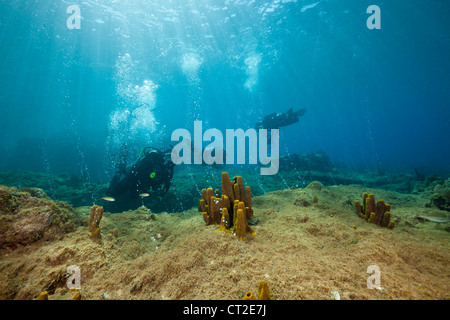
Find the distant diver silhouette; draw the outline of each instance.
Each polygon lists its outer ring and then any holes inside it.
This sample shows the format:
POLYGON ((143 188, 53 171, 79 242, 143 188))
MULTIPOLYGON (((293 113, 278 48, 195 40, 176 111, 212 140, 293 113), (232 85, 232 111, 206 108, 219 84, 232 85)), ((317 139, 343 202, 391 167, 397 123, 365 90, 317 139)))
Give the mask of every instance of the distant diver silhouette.
POLYGON ((256 130, 263 129, 268 129, 267 136, 267 143, 270 144, 271 142, 271 138, 270 129, 277 129, 299 122, 299 117, 304 115, 307 109, 301 109, 294 112, 292 107, 287 112, 283 113, 273 113, 265 116, 261 122, 256 123, 255 128, 256 130))
POLYGON ((293 108, 290 108, 287 112, 283 113, 273 113, 265 116, 261 122, 256 123, 255 128, 258 129, 278 129, 281 127, 287 126, 299 122, 299 117, 304 115, 307 109, 301 109, 293 113, 293 108))

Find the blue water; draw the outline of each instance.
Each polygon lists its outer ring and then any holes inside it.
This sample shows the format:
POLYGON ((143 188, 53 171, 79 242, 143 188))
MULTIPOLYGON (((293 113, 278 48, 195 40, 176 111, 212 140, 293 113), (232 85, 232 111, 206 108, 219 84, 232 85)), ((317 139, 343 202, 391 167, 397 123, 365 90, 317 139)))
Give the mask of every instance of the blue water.
POLYGON ((267 114, 306 107, 307 111, 298 123, 281 129, 280 154, 287 154, 325 151, 334 163, 365 170, 378 169, 413 173, 414 167, 427 174, 449 175, 450 171, 449 125, 450 113, 450 42, 449 1, 385 1, 279 0, 273 1, 229 0, 55 1, 16 1, 0 2, 0 138, 0 170, 31 170, 53 173, 65 172, 83 175, 93 180, 108 181, 114 172, 113 158, 123 142, 128 142, 134 151, 147 145, 163 148, 169 147, 171 133, 178 128, 193 130, 194 120, 202 120, 204 129, 250 129, 267 114), (369 30, 366 25, 368 6, 374 4, 381 8, 381 29, 369 30), (81 10, 81 29, 68 29, 66 23, 70 15, 65 10, 75 3, 81 10))

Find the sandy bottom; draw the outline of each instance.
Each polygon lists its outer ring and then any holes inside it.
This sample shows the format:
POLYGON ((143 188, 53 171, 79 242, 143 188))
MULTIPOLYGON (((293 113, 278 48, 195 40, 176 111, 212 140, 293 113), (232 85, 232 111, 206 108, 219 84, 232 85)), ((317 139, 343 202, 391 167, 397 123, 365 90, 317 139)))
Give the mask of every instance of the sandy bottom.
MULTIPOLYGON (((338 291, 341 299, 449 299, 450 273, 450 241, 449 224, 421 221, 416 216, 425 213, 436 213, 441 210, 423 207, 427 201, 419 196, 351 186, 332 186, 320 190, 298 189, 272 192, 253 199, 254 215, 260 222, 253 227, 257 235, 240 241, 228 233, 216 232, 217 226, 206 226, 201 215, 196 208, 182 213, 153 214, 145 208, 119 214, 105 214, 101 222, 102 240, 98 243, 89 239, 86 224, 57 242, 40 242, 8 252, 3 252, 0 258, 0 299, 34 299, 43 291, 49 291, 49 299, 70 299, 73 294, 66 286, 68 265, 80 267, 82 299, 240 299, 249 291, 256 293, 259 281, 264 280, 268 283, 272 299, 332 299, 333 292, 338 291), (391 204, 393 220, 397 220, 397 227, 392 230, 368 223, 355 214, 353 202, 362 199, 362 192, 369 192, 391 204), (367 289, 368 266, 377 265, 381 271, 381 289, 367 289), (318 203, 313 203, 314 194, 318 199, 318 203)), ((90 207, 80 207, 80 211, 84 213, 87 221, 90 207)))

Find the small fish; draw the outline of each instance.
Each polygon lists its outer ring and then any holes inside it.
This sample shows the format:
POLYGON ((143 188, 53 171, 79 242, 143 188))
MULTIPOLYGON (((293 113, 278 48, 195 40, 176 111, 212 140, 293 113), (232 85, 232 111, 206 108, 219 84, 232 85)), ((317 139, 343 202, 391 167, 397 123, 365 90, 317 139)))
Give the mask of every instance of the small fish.
POLYGON ((147 197, 151 194, 147 193, 142 193, 138 195, 141 197, 147 197))
POLYGON ((417 216, 418 219, 421 219, 431 221, 437 223, 442 223, 449 222, 450 220, 450 218, 446 216, 434 214, 423 214, 425 215, 417 216))
POLYGON ((102 197, 103 200, 108 201, 115 201, 115 199, 111 197, 102 197))

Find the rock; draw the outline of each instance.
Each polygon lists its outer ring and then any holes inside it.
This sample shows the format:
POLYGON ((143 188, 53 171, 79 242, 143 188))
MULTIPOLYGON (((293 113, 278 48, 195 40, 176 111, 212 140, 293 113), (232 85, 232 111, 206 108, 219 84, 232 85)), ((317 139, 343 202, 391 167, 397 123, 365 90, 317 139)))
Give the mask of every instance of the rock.
POLYGON ((252 217, 248 219, 247 218, 247 223, 250 225, 257 225, 259 221, 259 219, 252 217))
POLYGON ((118 238, 119 234, 119 232, 118 228, 115 228, 111 230, 111 234, 116 238, 118 238))
POLYGON ((341 300, 340 297, 340 295, 338 291, 335 291, 331 292, 332 299, 335 300, 341 300))
POLYGON ((56 239, 60 237, 65 233, 73 231, 78 223, 77 215, 75 211, 71 206, 64 202, 55 202, 46 197, 42 197, 44 193, 34 188, 31 193, 29 191, 24 192, 13 187, 0 186, 0 249, 9 248, 15 249, 20 245, 27 245, 41 239, 50 240, 56 239), (38 197, 33 197, 30 193, 40 196, 38 197))
POLYGON ((441 184, 436 185, 434 188, 434 193, 430 200, 430 201, 429 205, 432 206, 436 207, 442 210, 450 211, 450 179, 447 179, 446 181, 441 184))
POLYGON ((310 205, 310 204, 307 200, 303 199, 296 199, 293 204, 296 206, 301 207, 309 207, 310 205))
POLYGON ((26 192, 30 193, 31 196, 38 198, 47 198, 47 196, 45 192, 42 189, 38 188, 33 188, 23 187, 18 191, 22 192, 26 192))
POLYGON ((319 191, 326 187, 321 183, 317 181, 314 181, 310 183, 306 188, 307 189, 313 190, 317 190, 319 191))

